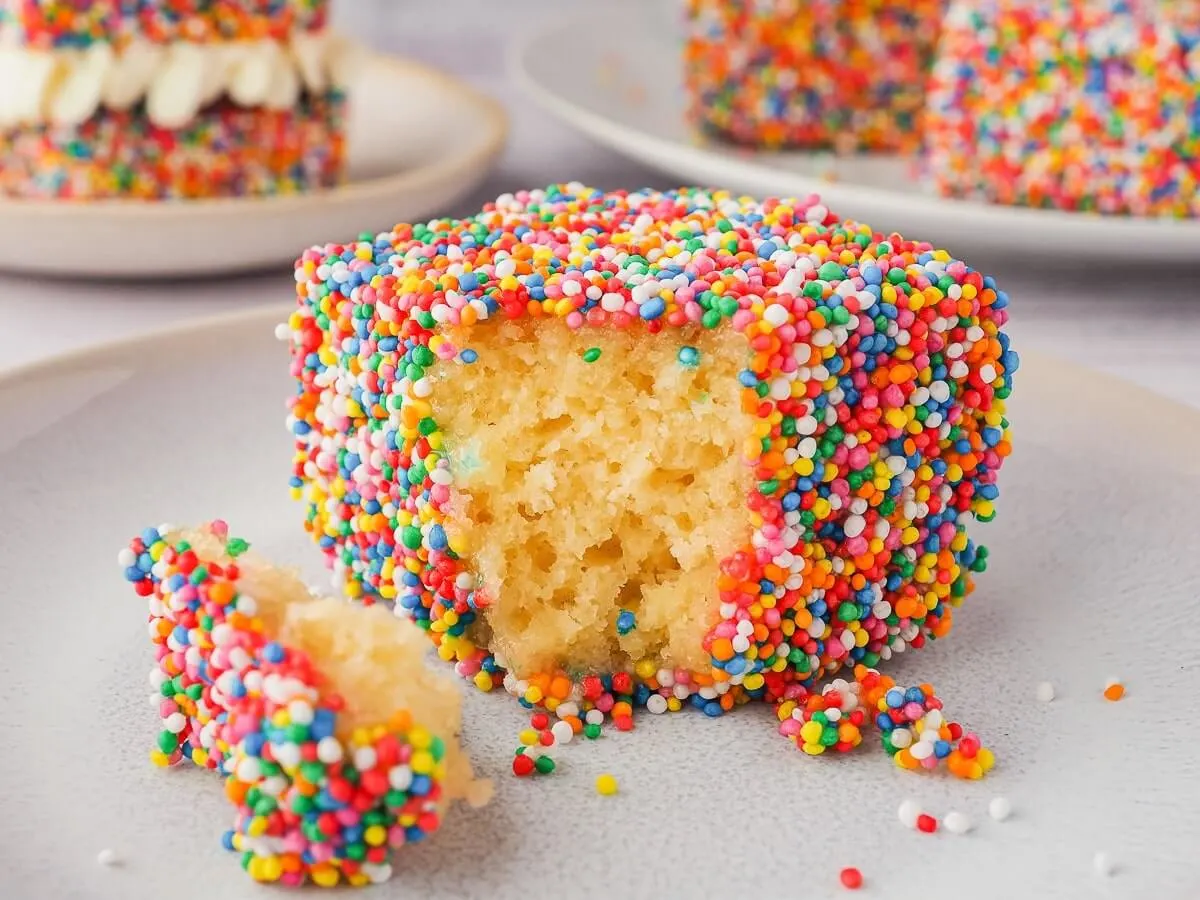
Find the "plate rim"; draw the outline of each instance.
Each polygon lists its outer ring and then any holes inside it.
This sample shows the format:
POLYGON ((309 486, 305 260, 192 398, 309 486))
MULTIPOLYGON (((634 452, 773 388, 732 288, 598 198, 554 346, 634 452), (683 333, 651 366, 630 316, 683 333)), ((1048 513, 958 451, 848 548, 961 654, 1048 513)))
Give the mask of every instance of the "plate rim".
MULTIPOLYGON (((144 331, 74 348, 43 358, 31 360, 0 372, 0 391, 7 391, 59 372, 63 368, 80 368, 104 365, 111 356, 126 357, 163 341, 197 340, 212 339, 228 328, 262 328, 265 332, 273 325, 284 324, 297 307, 285 301, 268 301, 245 308, 176 322, 144 331)), ((1040 377, 1085 379, 1110 401, 1139 404, 1148 415, 1153 412, 1172 417, 1159 432, 1160 437, 1174 442, 1185 440, 1182 430, 1191 426, 1200 437, 1200 410, 1167 395, 1162 394, 1110 373, 1041 351, 1019 350, 1022 370, 1029 364, 1039 371, 1040 377)))
MULTIPOLYGON (((547 112, 577 130, 627 156, 629 146, 650 146, 687 157, 693 165, 735 167, 756 181, 782 177, 810 192, 825 195, 831 185, 811 176, 773 165, 751 149, 752 158, 745 159, 686 142, 639 130, 590 107, 580 105, 545 84, 533 75, 526 62, 535 47, 553 36, 563 36, 594 20, 597 13, 588 16, 578 15, 537 28, 509 45, 505 55, 506 71, 522 91, 547 112)), ((883 187, 868 187, 841 181, 832 185, 842 198, 838 203, 885 203, 893 207, 918 203, 930 214, 960 218, 984 215, 1008 230, 1036 223, 1043 227, 1069 228, 1084 238, 1102 236, 1109 238, 1123 234, 1130 240, 1176 239, 1194 237, 1200 240, 1200 218, 1114 216, 1001 204, 929 194, 907 193, 883 187)), ((787 194, 800 193, 790 189, 787 194)))
POLYGON ((480 165, 499 154, 507 141, 511 126, 507 111, 497 99, 481 91, 462 79, 409 57, 373 49, 361 42, 336 34, 335 39, 344 51, 369 53, 374 61, 402 73, 434 82, 482 115, 487 127, 486 135, 463 152, 455 153, 452 148, 463 146, 455 142, 447 153, 438 155, 425 164, 384 175, 344 183, 313 191, 275 196, 210 197, 183 201, 153 201, 122 198, 70 201, 0 197, 0 216, 58 217, 66 214, 76 219, 162 219, 205 216, 221 216, 253 207, 255 212, 266 211, 282 213, 317 200, 353 201, 361 196, 380 192, 399 193, 445 177, 454 171, 480 165))

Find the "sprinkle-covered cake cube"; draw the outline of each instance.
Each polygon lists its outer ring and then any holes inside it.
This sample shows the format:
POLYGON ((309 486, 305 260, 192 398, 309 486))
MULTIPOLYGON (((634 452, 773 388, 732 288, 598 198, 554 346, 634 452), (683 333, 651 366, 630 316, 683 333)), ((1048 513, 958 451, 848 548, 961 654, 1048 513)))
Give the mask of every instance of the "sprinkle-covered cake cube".
POLYGON ((29 199, 186 199, 202 197, 285 194, 333 185, 341 178, 344 165, 345 51, 326 29, 326 0, 224 0, 220 2, 13 2, 0 2, 0 194, 29 199))
POLYGON ((426 631, 444 659, 484 691, 503 686, 530 705, 626 718, 636 706, 660 713, 690 705, 714 716, 750 699, 779 702, 840 670, 873 667, 945 634, 988 555, 968 534, 969 522, 993 517, 997 475, 1010 449, 1004 406, 1018 362, 1004 333, 1009 298, 992 281, 941 249, 834 217, 816 198, 756 201, 722 192, 603 192, 570 183, 503 196, 471 218, 400 225, 390 232, 310 249, 296 263, 297 308, 283 328, 297 385, 288 422, 297 442, 291 485, 306 507, 306 527, 326 555, 340 590, 363 603, 387 602, 426 631))

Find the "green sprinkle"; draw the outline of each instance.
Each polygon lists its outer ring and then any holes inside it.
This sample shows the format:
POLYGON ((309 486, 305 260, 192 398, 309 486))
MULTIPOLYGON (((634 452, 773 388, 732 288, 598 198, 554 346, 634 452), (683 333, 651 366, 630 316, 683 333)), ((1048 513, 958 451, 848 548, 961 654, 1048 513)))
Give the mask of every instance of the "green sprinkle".
POLYGON ((170 755, 178 748, 178 740, 177 735, 167 730, 163 730, 159 735, 157 739, 157 744, 160 750, 165 754, 170 755))
POLYGON ((549 774, 554 771, 556 765, 553 759, 548 756, 539 756, 535 762, 535 767, 538 773, 543 774, 549 774))
POLYGON ((818 271, 818 278, 824 281, 839 280, 843 279, 845 275, 845 271, 842 266, 835 262, 831 261, 827 261, 821 265, 818 271))
POLYGON ((582 358, 585 362, 590 363, 594 362, 600 357, 602 352, 600 348, 596 347, 591 347, 584 351, 582 358))
POLYGON ((602 729, 599 724, 589 723, 584 726, 584 734, 587 738, 595 740, 601 736, 602 729))
POLYGON ((246 552, 249 548, 249 543, 243 539, 239 538, 232 538, 226 544, 225 551, 228 556, 235 558, 246 552))

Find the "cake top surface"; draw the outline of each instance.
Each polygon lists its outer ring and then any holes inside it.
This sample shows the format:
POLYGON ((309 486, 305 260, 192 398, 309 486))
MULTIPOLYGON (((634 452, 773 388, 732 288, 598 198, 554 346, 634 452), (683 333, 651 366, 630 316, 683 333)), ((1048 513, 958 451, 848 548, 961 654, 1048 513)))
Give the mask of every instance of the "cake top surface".
MULTIPOLYGON (((698 189, 606 193, 574 183, 503 195, 470 218, 397 225, 393 230, 353 242, 312 247, 298 259, 295 272, 300 298, 318 302, 332 293, 358 298, 361 305, 340 309, 362 324, 344 323, 351 332, 367 337, 366 320, 412 318, 429 329, 440 323, 459 324, 465 307, 475 308, 471 322, 502 311, 510 319, 527 313, 565 318, 571 327, 643 320, 652 331, 694 323, 711 328, 730 318, 738 330, 763 317, 775 327, 791 322, 798 338, 812 333, 818 324, 807 313, 827 314, 824 325, 847 325, 853 315, 882 299, 887 303, 934 288, 940 294, 966 279, 976 283, 973 290, 995 285, 933 245, 879 233, 858 222, 838 220, 817 198, 757 200, 698 189)), ((1001 294, 989 311, 1003 323, 1007 299, 1001 294)), ((317 304, 327 315, 337 312, 333 303, 317 304)))
POLYGON ((97 42, 119 43, 138 39, 153 42, 283 39, 296 30, 317 30, 325 26, 328 0, 0 0, 0 45, 13 44, 45 50, 84 47, 97 42))

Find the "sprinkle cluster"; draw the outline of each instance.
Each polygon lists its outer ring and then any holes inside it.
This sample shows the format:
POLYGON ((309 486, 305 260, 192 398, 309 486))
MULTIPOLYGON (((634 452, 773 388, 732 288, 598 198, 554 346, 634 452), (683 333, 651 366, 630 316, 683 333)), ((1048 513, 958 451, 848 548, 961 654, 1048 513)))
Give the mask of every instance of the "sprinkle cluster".
POLYGON ((685 53, 685 77, 691 117, 703 131, 740 144, 768 147, 831 147, 840 151, 863 150, 914 151, 919 143, 925 81, 945 0, 766 0, 687 0, 688 30, 685 53))
POLYGON ((391 722, 342 734, 337 729, 343 698, 322 690, 321 678, 305 655, 267 636, 254 598, 240 591, 238 558, 249 545, 229 535, 223 522, 208 526, 226 545, 222 559, 202 559, 187 542, 167 540, 166 529, 147 529, 119 555, 125 577, 149 603, 149 630, 157 661, 150 677, 163 726, 151 759, 160 766, 173 765, 184 759, 224 774, 226 795, 236 808, 234 827, 222 838, 225 848, 240 854, 243 868, 257 881, 332 886, 342 883, 362 885, 386 880, 391 875, 390 850, 418 840, 438 828, 444 745, 405 712, 398 712, 391 722))
POLYGON ((528 706, 575 716, 592 712, 630 728, 635 707, 659 713, 691 706, 713 717, 749 699, 777 701, 842 669, 876 664, 949 632, 953 613, 988 557, 966 534, 967 521, 993 517, 997 473, 1010 448, 1003 408, 1018 361, 1002 331, 1009 301, 993 282, 940 249, 837 219, 815 198, 756 202, 721 192, 601 192, 569 183, 500 197, 472 218, 398 226, 390 232, 308 250, 296 264, 298 307, 279 335, 290 343, 296 388, 288 421, 297 443, 290 485, 307 506, 307 528, 328 558, 336 583, 353 599, 390 602, 428 632, 440 655, 484 691, 502 685, 528 706), (633 329, 687 346, 697 329, 731 328, 746 339, 746 366, 736 374, 753 424, 742 451, 754 481, 746 499, 746 537, 720 564, 717 607, 703 645, 710 663, 691 672, 654 658, 631 660, 626 671, 592 674, 506 672, 480 628, 492 599, 473 571, 466 537, 448 520, 455 474, 430 399, 440 376, 469 361, 443 327, 525 317, 550 320, 541 327, 633 329))
POLYGON ((900 768, 933 770, 944 763, 947 769, 957 777, 973 780, 981 778, 994 766, 994 756, 973 733, 965 733, 960 725, 946 720, 942 712, 943 704, 929 684, 906 688, 898 685, 889 677, 861 667, 855 674, 860 687, 864 706, 875 713, 875 724, 880 729, 882 745, 900 768))
POLYGON ((931 80, 925 129, 931 178, 942 193, 978 197, 1001 203, 1115 214, 1180 217, 1200 215, 1200 8, 1188 3, 1140 3, 1129 0, 991 0, 954 4, 946 22, 931 80))
POLYGON ((225 196, 259 196, 296 193, 336 184, 341 179, 345 155, 345 95, 335 90, 321 97, 303 97, 293 110, 245 109, 226 99, 200 112, 193 121, 178 130, 156 127, 140 108, 129 111, 100 110, 78 127, 47 124, 0 130, 0 195, 34 199, 99 199, 119 197, 154 200, 225 196))
POLYGON ((227 39, 284 39, 294 30, 317 30, 325 26, 328 0, 129 0, 96 2, 92 0, 27 0, 22 2, 0 4, 0 34, 7 32, 16 36, 22 44, 38 49, 86 46, 99 40, 120 43, 134 38, 156 42, 179 40, 200 41, 227 39))
POLYGON ((882 746, 901 768, 912 770, 933 770, 944 764, 951 773, 961 778, 978 779, 994 766, 994 756, 974 734, 964 734, 961 726, 944 718, 941 701, 928 684, 906 689, 875 670, 860 665, 856 668, 852 682, 837 678, 816 694, 794 688, 789 691, 790 696, 776 704, 775 711, 780 723, 779 732, 807 754, 819 755, 831 748, 840 752, 851 751, 862 743, 864 731, 873 726, 879 728, 882 746))

